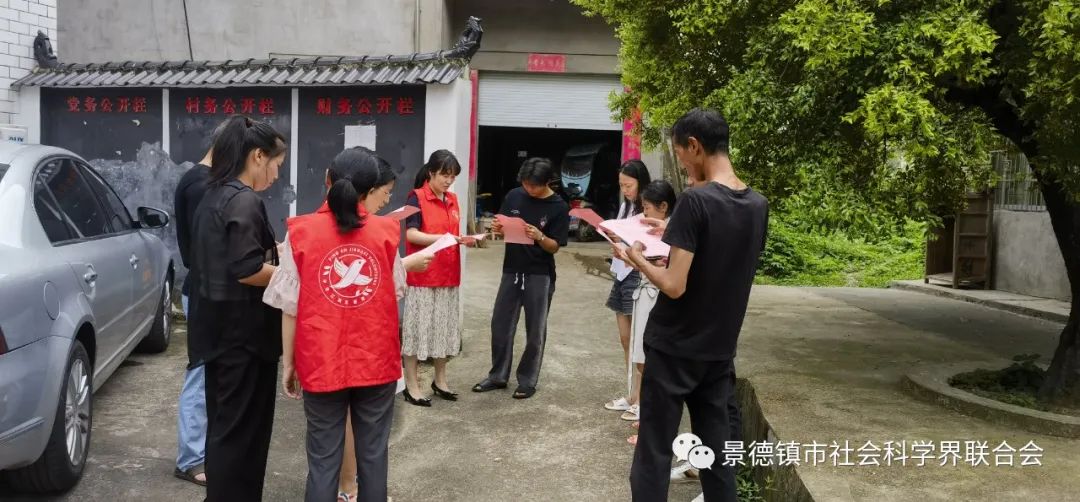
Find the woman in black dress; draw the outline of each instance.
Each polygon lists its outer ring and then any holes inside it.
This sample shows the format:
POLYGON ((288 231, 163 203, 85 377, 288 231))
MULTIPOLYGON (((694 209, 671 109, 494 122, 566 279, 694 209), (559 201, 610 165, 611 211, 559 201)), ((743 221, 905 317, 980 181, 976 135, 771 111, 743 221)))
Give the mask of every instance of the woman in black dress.
POLYGON ((207 501, 261 501, 275 405, 278 361, 281 354, 280 311, 262 303, 263 292, 278 263, 275 237, 262 200, 257 193, 273 185, 286 154, 287 142, 271 125, 242 116, 231 116, 215 140, 208 189, 197 210, 193 226, 192 254, 196 284, 192 287, 193 315, 189 336, 191 356, 206 364, 206 391, 208 426, 206 447, 207 501))

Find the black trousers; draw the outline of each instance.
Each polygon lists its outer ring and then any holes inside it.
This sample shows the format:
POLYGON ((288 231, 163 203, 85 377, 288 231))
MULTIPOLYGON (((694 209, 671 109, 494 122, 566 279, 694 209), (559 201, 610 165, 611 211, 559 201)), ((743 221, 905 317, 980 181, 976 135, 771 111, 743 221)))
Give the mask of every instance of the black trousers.
POLYGON ((737 502, 734 467, 722 466, 725 441, 734 441, 731 424, 734 405, 734 361, 700 361, 684 359, 657 351, 645 346, 646 360, 641 389, 641 415, 639 435, 630 476, 632 495, 635 502, 667 501, 670 481, 670 471, 673 454, 672 444, 678 433, 684 403, 689 409, 692 431, 702 440, 702 444, 714 450, 717 459, 711 468, 699 471, 706 502, 737 502))
POLYGON ((276 397, 278 361, 269 362, 242 348, 235 348, 227 351, 206 364, 205 376, 208 424, 206 446, 206 473, 207 477, 206 502, 219 502, 260 501, 262 497, 266 466, 273 424, 276 397))
POLYGON ((339 478, 344 448, 346 414, 351 412, 356 454, 359 491, 358 501, 387 501, 388 444, 392 423, 396 381, 383 385, 345 389, 340 391, 322 393, 304 392, 304 405, 307 424, 307 445, 308 471, 305 502, 332 502, 337 500, 339 478))
POLYGON ((492 382, 508 383, 512 365, 514 340, 521 312, 524 309, 526 328, 526 347, 518 364, 517 375, 518 385, 525 388, 537 387, 546 341, 548 316, 555 288, 554 282, 546 275, 512 274, 504 273, 497 293, 491 321, 491 334, 492 366, 487 379, 492 382))

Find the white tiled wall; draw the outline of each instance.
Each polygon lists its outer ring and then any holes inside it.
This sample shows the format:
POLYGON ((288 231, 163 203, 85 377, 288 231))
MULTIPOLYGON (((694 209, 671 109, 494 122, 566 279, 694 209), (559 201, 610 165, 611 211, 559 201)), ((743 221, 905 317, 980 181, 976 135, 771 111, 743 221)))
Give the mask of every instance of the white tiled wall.
POLYGON ((29 73, 37 65, 33 55, 33 42, 39 30, 45 32, 50 38, 55 52, 59 54, 57 39, 57 0, 0 0, 0 123, 13 123, 18 105, 16 91, 10 89, 11 83, 29 73))

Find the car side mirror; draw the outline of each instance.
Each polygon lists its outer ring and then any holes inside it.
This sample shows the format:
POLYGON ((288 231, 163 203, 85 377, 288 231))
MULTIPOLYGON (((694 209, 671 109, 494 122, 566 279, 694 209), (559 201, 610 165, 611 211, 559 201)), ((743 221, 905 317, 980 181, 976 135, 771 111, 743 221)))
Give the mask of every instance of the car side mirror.
POLYGON ((139 207, 137 210, 137 214, 140 227, 152 229, 163 228, 167 226, 169 222, 169 215, 165 212, 156 208, 146 207, 139 207))

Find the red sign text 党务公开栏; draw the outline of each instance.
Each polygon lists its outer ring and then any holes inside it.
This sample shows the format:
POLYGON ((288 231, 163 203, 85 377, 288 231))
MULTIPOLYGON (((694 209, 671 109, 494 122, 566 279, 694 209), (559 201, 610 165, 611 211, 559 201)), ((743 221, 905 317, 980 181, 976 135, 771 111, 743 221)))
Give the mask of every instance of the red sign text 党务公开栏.
POLYGON ((68 113, 147 113, 147 97, 120 97, 70 96, 66 99, 67 109, 68 113))

